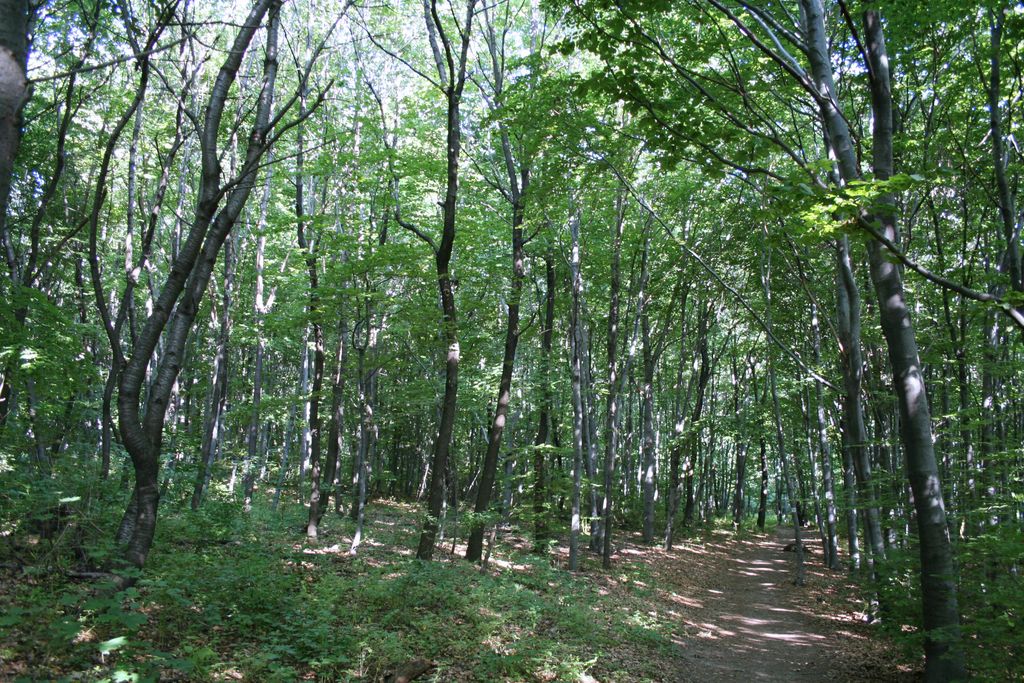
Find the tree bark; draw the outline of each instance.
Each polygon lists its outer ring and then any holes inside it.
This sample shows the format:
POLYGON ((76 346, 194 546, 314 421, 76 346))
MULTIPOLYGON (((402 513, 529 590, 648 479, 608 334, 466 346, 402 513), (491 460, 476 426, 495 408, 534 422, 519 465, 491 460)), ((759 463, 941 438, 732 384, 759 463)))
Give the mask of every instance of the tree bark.
MULTIPOLYGON (((868 242, 869 265, 880 312, 882 329, 888 346, 901 425, 901 438, 917 516, 921 563, 922 602, 925 632, 926 679, 931 680, 957 680, 967 678, 961 641, 953 559, 940 480, 933 447, 929 409, 914 329, 905 297, 900 269, 888 259, 882 244, 873 239, 868 242)), ((828 50, 821 0, 801 0, 810 65, 821 104, 821 115, 844 182, 859 180, 860 174, 848 125, 839 109, 828 50)), ((892 105, 889 78, 889 68, 880 16, 871 8, 863 14, 868 62, 871 69, 871 96, 874 127, 872 133, 872 163, 877 180, 887 180, 892 174, 892 105)), ((862 220, 880 224, 881 234, 893 243, 899 243, 893 198, 882 198, 883 208, 873 216, 865 215, 862 220)))
MULTIPOLYGON (((825 565, 831 569, 838 569, 840 565, 838 554, 837 517, 835 501, 834 481, 830 446, 827 431, 826 415, 822 384, 820 380, 815 379, 815 412, 819 452, 821 457, 823 486, 825 501, 825 529, 826 533, 825 554, 825 565)), ((820 333, 817 307, 812 304, 812 332, 815 366, 821 367, 820 333)))
POLYGON ((767 509, 768 487, 769 476, 766 453, 766 443, 765 439, 762 435, 759 439, 759 451, 760 455, 759 460, 761 479, 758 513, 756 524, 759 530, 763 532, 765 528, 767 509))
POLYGON ((191 501, 191 510, 197 510, 211 478, 211 468, 219 450, 225 410, 227 405, 229 344, 231 325, 231 309, 235 264, 234 250, 231 241, 226 240, 224 252, 224 281, 215 356, 214 360, 212 393, 200 454, 200 460, 191 501))
MULTIPOLYGON (((883 333, 887 342, 900 416, 901 438, 916 509, 920 547, 922 595, 925 631, 926 678, 930 680, 958 680, 967 678, 961 640, 953 552, 948 530, 941 483, 933 446, 930 413, 914 329, 906 301, 900 269, 890 260, 879 241, 871 240, 868 244, 870 270, 879 305, 883 333)), ((866 10, 864 16, 867 55, 872 71, 871 90, 874 124, 872 134, 872 163, 877 180, 887 180, 892 175, 892 103, 889 78, 889 66, 880 15, 875 10, 866 10)), ((867 220, 880 222, 882 234, 893 243, 899 243, 894 197, 882 197, 882 209, 867 220)))
POLYGON ((549 250, 545 255, 545 300, 544 327, 542 331, 542 344, 541 401, 538 430, 534 441, 533 462, 533 475, 534 551, 541 554, 546 553, 547 527, 544 516, 546 499, 545 488, 545 452, 544 447, 551 441, 554 422, 552 411, 553 407, 553 400, 550 375, 555 307, 555 294, 556 280, 553 254, 549 250))
POLYGON ((641 390, 642 410, 642 453, 641 476, 643 499, 643 538, 645 543, 652 543, 654 539, 654 526, 656 487, 656 451, 654 419, 654 379, 657 357, 652 345, 649 314, 645 312, 642 317, 642 342, 643 382, 641 390))
POLYGON ((619 382, 618 344, 620 293, 621 282, 620 269, 622 232, 624 214, 623 197, 621 192, 617 195, 616 216, 611 234, 612 242, 609 307, 607 330, 606 359, 608 365, 608 382, 606 402, 605 429, 605 448, 603 469, 602 536, 602 564, 605 569, 610 568, 611 560, 611 537, 613 486, 619 427, 619 402, 618 398, 619 382))
MULTIPOLYGON (((495 408, 488 433, 487 449, 481 471, 474 508, 475 515, 482 515, 488 511, 497 470, 498 460, 511 397, 512 378, 520 333, 519 321, 522 285, 525 274, 525 257, 523 233, 524 207, 522 192, 528 184, 528 173, 525 169, 518 181, 514 170, 510 167, 510 194, 512 201, 512 232, 511 237, 512 269, 507 308, 507 322, 501 374, 495 408)), ((466 559, 475 562, 481 560, 485 527, 479 520, 474 520, 467 544, 466 559)))
MULTIPOLYGON (((8 234, 6 220, 15 158, 20 144, 22 125, 22 111, 28 96, 26 69, 28 54, 28 31, 31 18, 29 1, 25 0, 0 0, 0 241, 5 251, 5 257, 12 274, 16 274, 17 264, 11 241, 8 234)), ((10 379, 5 372, 3 386, 5 395, 0 395, 0 427, 4 422, 9 411, 10 379)))
POLYGON ((1007 177, 1001 101, 1001 66, 1000 49, 1006 12, 1011 10, 1000 7, 996 9, 989 9, 990 37, 990 72, 987 87, 991 148, 1001 226, 1006 246, 1002 264, 1009 275, 1011 289, 1024 293, 1024 276, 1022 276, 1022 266, 1020 246, 1021 236, 1016 217, 1015 197, 1007 177))
POLYGON ((582 391, 582 361, 583 351, 579 332, 581 308, 582 283, 580 263, 579 222, 578 214, 574 214, 570 219, 571 245, 570 270, 572 281, 572 304, 570 322, 570 338, 573 410, 573 474, 572 511, 570 531, 569 571, 577 571, 579 564, 579 537, 581 529, 581 490, 582 470, 584 466, 584 432, 585 410, 582 391))
POLYGON ((434 251, 435 265, 442 312, 443 337, 446 345, 445 384, 437 437, 434 443, 427 517, 424 522, 417 550, 417 559, 432 560, 436 535, 444 501, 444 486, 455 419, 458 384, 458 369, 460 357, 454 292, 450 268, 455 237, 461 143, 461 118, 460 107, 467 73, 470 36, 476 0, 467 0, 464 21, 460 30, 461 43, 458 55, 454 54, 454 47, 443 31, 434 0, 430 0, 431 4, 427 18, 428 34, 433 36, 436 31, 441 37, 447 59, 447 70, 441 60, 437 61, 439 77, 443 83, 447 107, 446 120, 446 178, 444 199, 442 205, 442 235, 434 251))
MULTIPOLYGON (((804 553, 801 530, 802 522, 799 490, 794 480, 793 471, 786 451, 783 423, 776 379, 775 367, 770 350, 767 361, 768 367, 768 381, 772 404, 776 437, 777 455, 782 468, 782 473, 788 499, 792 506, 792 521, 794 529, 794 544, 796 567, 794 583, 799 586, 804 585, 804 553)), ((761 262, 761 278, 766 303, 764 319, 767 330, 771 334, 772 326, 772 296, 770 284, 770 246, 765 241, 761 262)))
MULTIPOLYGON (((295 211, 297 222, 297 243, 304 253, 309 285, 308 296, 308 310, 313 336, 312 355, 311 392, 308 399, 309 461, 309 471, 311 487, 306 532, 307 538, 317 538, 318 528, 328 501, 322 499, 322 480, 320 403, 325 363, 325 346, 321 314, 318 263, 319 240, 316 235, 308 235, 306 230, 312 230, 312 226, 305 223, 304 132, 301 122, 297 131, 296 181, 295 211)), ((301 83, 299 117, 304 116, 306 111, 306 83, 301 83)))
POLYGON ((219 251, 251 192, 258 160, 265 151, 276 72, 277 0, 260 0, 251 11, 243 27, 239 31, 213 86, 202 133, 202 179, 194 222, 149 317, 137 338, 120 379, 118 397, 119 425, 123 441, 135 468, 134 519, 124 555, 129 564, 142 568, 153 541, 159 496, 158 475, 163 428, 169 396, 181 367, 183 351, 219 251), (217 142, 224 104, 247 48, 269 9, 271 17, 264 68, 263 86, 241 176, 229 191, 219 212, 222 190, 217 142), (141 415, 141 392, 148 367, 165 328, 170 323, 163 354, 147 400, 145 413, 141 415))
POLYGON ((268 172, 264 186, 257 225, 255 264, 255 278, 253 310, 256 339, 256 345, 253 372, 253 386, 250 419, 247 429, 247 461, 244 482, 244 510, 250 511, 257 477, 255 464, 258 456, 260 424, 261 416, 260 411, 263 389, 263 368, 266 349, 263 325, 265 315, 269 313, 273 305, 276 289, 272 289, 269 296, 265 296, 265 284, 264 279, 266 236, 263 232, 265 228, 267 212, 270 196, 272 172, 268 172))
POLYGON ((746 474, 746 463, 748 446, 745 442, 746 437, 745 422, 746 411, 741 410, 740 387, 742 379, 735 356, 732 365, 733 395, 733 410, 737 420, 737 433, 738 437, 736 448, 735 482, 733 500, 733 525, 737 530, 741 528, 745 510, 745 500, 744 493, 746 474))

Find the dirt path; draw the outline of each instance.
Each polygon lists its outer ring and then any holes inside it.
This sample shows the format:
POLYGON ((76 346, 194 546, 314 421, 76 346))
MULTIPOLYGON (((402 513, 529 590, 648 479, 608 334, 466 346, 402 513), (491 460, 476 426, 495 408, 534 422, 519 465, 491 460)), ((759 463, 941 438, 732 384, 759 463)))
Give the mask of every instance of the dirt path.
MULTIPOLYGON (((822 566, 820 540, 809 538, 804 587, 793 586, 795 555, 782 549, 793 539, 791 527, 770 535, 753 535, 740 539, 722 531, 701 542, 685 542, 670 553, 655 551, 644 559, 654 567, 657 587, 668 613, 685 625, 672 660, 674 671, 662 680, 719 682, 782 681, 870 681, 915 680, 911 672, 900 669, 881 639, 871 637, 871 627, 864 623, 844 571, 826 571, 822 566)), ((622 549, 624 554, 652 552, 650 548, 632 544, 622 549)), ((809 529, 804 535, 817 535, 809 529)))

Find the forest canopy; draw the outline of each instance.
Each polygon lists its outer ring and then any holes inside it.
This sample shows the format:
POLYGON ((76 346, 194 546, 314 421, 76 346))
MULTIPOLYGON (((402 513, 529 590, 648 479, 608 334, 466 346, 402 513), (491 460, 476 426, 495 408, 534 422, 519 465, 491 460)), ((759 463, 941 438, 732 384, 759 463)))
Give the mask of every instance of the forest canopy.
MULTIPOLYGON (((557 606, 604 604, 590 576, 645 585, 637 566, 673 572, 686 544, 726 542, 727 554, 784 533, 786 580, 810 596, 820 581, 847 582, 872 633, 930 681, 1013 678, 1024 671, 1019 645, 1024 592, 1024 288, 1021 125, 1024 102, 1024 7, 1004 0, 897 2, 885 0, 245 0, 0 0, 0 569, 4 574, 0 678, 211 679, 232 672, 249 679, 402 680, 587 680, 674 680, 620 663, 587 617, 557 606), (486 644, 546 610, 519 645, 462 670, 469 653, 421 634, 469 622, 486 644), (346 607, 372 614, 373 631, 338 630, 346 607), (193 611, 202 624, 170 645, 193 611)), ((667 617, 645 637, 679 645, 667 617)))

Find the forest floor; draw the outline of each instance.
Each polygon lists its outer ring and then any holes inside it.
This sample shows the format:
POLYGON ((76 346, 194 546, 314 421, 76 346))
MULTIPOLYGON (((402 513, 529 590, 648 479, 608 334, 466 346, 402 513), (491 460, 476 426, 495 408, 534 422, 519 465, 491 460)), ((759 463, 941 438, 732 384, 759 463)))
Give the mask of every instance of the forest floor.
POLYGON ((514 527, 500 535, 485 569, 462 561, 465 545, 451 537, 452 519, 431 563, 411 559, 419 530, 417 505, 377 500, 369 508, 365 539, 355 557, 348 552, 354 526, 349 518, 327 515, 320 538, 309 542, 300 533, 305 516, 304 506, 257 507, 247 516, 232 502, 209 501, 198 513, 168 505, 162 515, 154 550, 137 587, 113 596, 74 578, 76 552, 102 556, 117 514, 79 519, 75 550, 47 540, 7 536, 0 548, 0 628, 0 680, 137 681, 391 681, 402 668, 421 661, 432 666, 418 683, 457 681, 567 683, 808 680, 837 681, 915 680, 916 674, 863 617, 857 591, 844 572, 821 569, 821 545, 811 538, 804 587, 793 586, 794 554, 783 550, 791 529, 761 534, 716 527, 679 538, 672 552, 643 543, 639 535, 616 532, 612 569, 603 570, 598 555, 583 551, 580 572, 566 572, 568 548, 555 544, 547 560, 530 552, 529 538, 514 527))
POLYGON ((844 571, 828 571, 821 565, 822 551, 820 540, 809 529, 803 532, 806 550, 803 587, 794 585, 796 553, 784 549, 793 539, 793 528, 778 527, 775 532, 738 535, 728 530, 714 530, 701 537, 684 539, 670 553, 631 542, 620 549, 619 557, 651 566, 661 607, 685 625, 686 638, 676 642, 678 649, 664 663, 667 673, 663 680, 740 682, 757 681, 871 681, 914 680, 918 677, 910 666, 896 664, 899 658, 888 643, 876 636, 860 611, 855 588, 844 571))

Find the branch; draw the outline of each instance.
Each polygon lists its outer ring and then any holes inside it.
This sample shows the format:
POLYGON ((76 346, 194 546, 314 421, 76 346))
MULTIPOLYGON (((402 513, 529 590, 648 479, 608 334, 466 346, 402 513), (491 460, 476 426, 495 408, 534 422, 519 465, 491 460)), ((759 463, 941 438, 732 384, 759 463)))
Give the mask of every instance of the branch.
POLYGON ((28 84, 32 85, 53 80, 57 80, 75 75, 87 73, 126 62, 153 55, 160 53, 178 45, 187 40, 187 36, 171 42, 137 54, 130 54, 120 57, 108 60, 91 66, 72 69, 52 75, 28 79, 28 84))
POLYGON ((663 220, 618 169, 609 161, 605 158, 605 162, 642 208, 647 211, 654 220, 664 228, 669 238, 679 245, 688 256, 695 261, 714 279, 717 284, 730 293, 751 316, 767 335, 768 339, 793 360, 806 372, 812 377, 831 389, 839 391, 837 386, 808 366, 797 353, 776 337, 768 326, 745 299, 740 292, 726 282, 719 273, 681 238, 673 234, 671 227, 663 220))
POLYGON ((394 160, 395 146, 388 142, 386 117, 382 99, 369 78, 364 76, 364 81, 377 104, 381 116, 382 140, 387 152, 388 169, 391 176, 390 183, 392 196, 394 203, 393 215, 399 226, 413 234, 428 245, 434 254, 438 254, 438 248, 435 242, 430 236, 423 232, 412 223, 402 218, 399 193, 399 178, 394 167, 394 160))
POLYGON ((379 42, 362 21, 359 22, 368 38, 373 45, 389 56, 398 61, 408 68, 414 73, 428 82, 433 86, 443 91, 444 86, 435 79, 426 74, 400 55, 389 49, 379 42))
POLYGON ((1024 313, 1001 298, 991 294, 979 292, 954 282, 927 269, 912 260, 890 240, 876 230, 866 215, 862 214, 858 217, 857 224, 874 239, 884 246, 903 265, 927 280, 944 288, 955 292, 966 298, 983 303, 993 304, 997 306, 1010 317, 1015 324, 1024 332, 1024 313))

